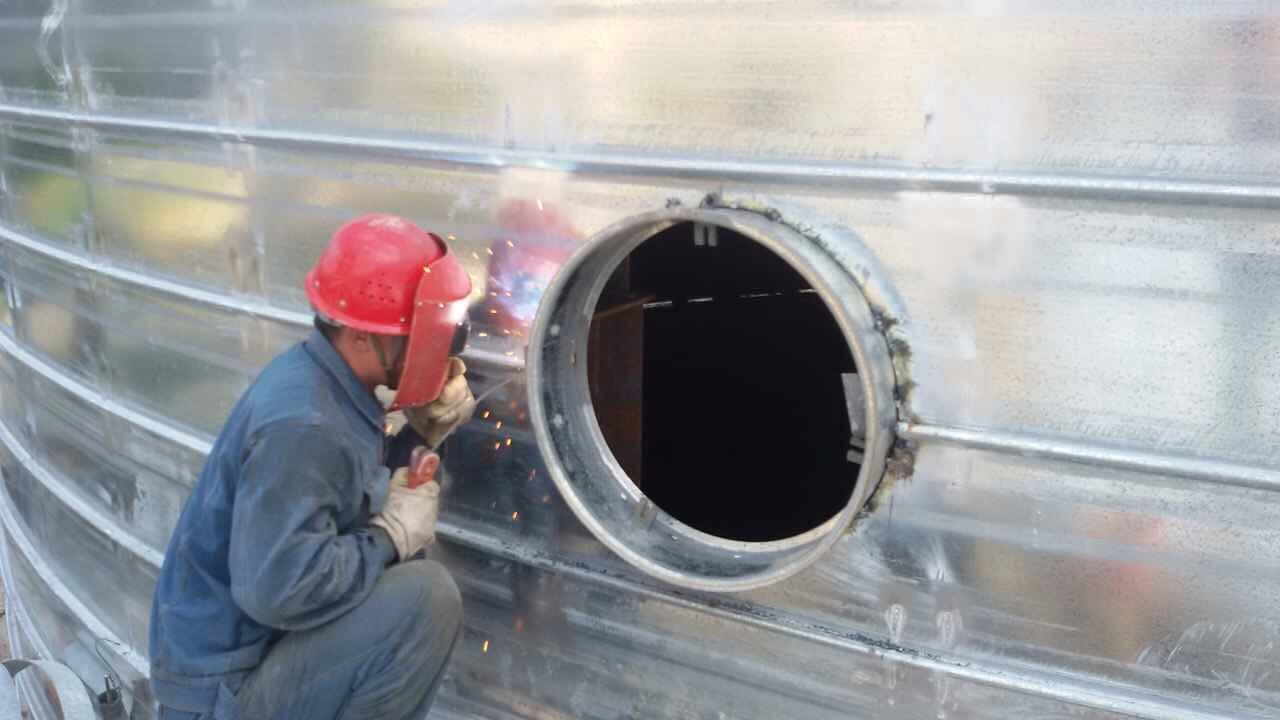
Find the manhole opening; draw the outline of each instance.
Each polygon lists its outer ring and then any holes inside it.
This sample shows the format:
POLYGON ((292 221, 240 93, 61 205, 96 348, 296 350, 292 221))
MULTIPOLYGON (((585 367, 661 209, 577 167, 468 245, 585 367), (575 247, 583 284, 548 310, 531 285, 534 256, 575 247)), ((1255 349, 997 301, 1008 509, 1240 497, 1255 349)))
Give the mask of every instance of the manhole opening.
POLYGON ((835 516, 849 503, 858 476, 861 441, 851 430, 865 413, 853 356, 829 308, 798 272, 770 249, 725 227, 682 221, 644 241, 614 270, 596 305, 587 351, 589 388, 598 424, 618 464, 649 499, 676 519, 707 534, 738 541, 776 541, 806 533, 835 516))

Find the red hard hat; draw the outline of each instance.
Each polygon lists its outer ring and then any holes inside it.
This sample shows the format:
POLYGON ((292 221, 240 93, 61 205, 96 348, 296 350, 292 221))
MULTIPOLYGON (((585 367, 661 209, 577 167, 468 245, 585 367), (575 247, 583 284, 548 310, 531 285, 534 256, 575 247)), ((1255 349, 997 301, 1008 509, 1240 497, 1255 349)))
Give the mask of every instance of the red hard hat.
POLYGON ((367 215, 348 222, 337 230, 314 268, 307 274, 305 291, 314 309, 327 319, 358 330, 383 335, 408 336, 404 369, 392 408, 419 406, 437 398, 447 378, 450 350, 460 326, 465 322, 466 300, 471 290, 470 278, 442 239, 397 216, 367 215))

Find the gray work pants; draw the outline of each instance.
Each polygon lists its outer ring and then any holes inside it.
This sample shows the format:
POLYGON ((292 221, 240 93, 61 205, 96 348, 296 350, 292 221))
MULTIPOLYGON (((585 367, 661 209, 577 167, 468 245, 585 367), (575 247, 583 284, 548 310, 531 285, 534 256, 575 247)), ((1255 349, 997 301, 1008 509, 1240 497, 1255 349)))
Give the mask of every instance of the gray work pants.
POLYGON ((364 603, 326 626, 286 635, 272 647, 260 665, 245 680, 233 699, 224 698, 213 713, 202 716, 163 708, 161 720, 267 720, 315 720, 418 719, 425 718, 461 629, 462 601, 454 581, 441 565, 430 560, 416 560, 389 567, 364 603))

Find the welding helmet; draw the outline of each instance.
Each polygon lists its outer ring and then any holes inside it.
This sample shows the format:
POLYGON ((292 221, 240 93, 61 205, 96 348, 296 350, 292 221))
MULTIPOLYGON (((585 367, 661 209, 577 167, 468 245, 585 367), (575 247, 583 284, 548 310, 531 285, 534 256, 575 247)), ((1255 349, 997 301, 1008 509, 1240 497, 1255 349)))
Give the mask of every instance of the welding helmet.
MULTIPOLYGON (((421 406, 437 399, 446 381, 450 357, 461 353, 467 338, 466 304, 472 285, 467 273, 441 238, 401 218, 388 215, 366 215, 340 226, 305 281, 306 294, 321 320, 378 335, 408 338, 402 345, 404 365, 391 409, 421 406)), ((385 358, 379 342, 374 344, 389 375, 399 358, 385 358)))

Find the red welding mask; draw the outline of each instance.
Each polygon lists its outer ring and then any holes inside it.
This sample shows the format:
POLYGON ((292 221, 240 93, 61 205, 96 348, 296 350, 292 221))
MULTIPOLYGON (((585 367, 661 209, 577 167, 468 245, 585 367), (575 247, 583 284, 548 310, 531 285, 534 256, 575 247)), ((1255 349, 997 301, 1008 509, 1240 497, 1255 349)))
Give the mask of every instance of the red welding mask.
MULTIPOLYGON (((469 276, 441 238, 393 215, 366 215, 340 227, 306 279, 306 292, 315 311, 331 322, 376 335, 408 337, 403 351, 404 363, 391 409, 422 406, 436 400, 446 383, 450 357, 462 353, 467 333, 466 311, 471 285, 469 276)), ((395 359, 381 359, 390 376, 395 359)))

